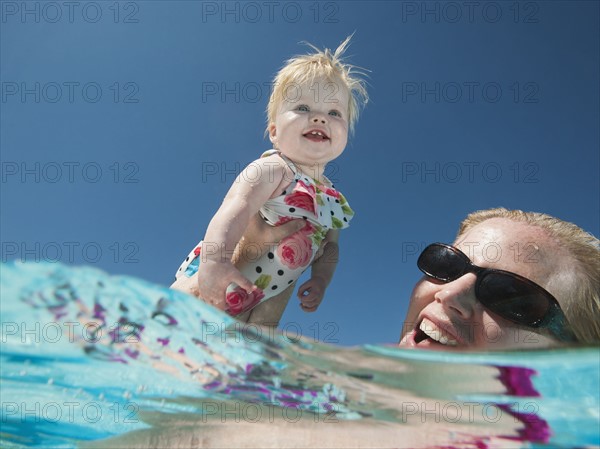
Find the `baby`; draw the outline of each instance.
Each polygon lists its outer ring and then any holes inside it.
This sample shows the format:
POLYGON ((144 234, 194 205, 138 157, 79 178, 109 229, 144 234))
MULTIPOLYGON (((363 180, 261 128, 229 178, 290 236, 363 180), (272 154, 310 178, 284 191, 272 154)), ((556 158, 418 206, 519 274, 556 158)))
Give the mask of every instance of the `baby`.
POLYGON ((338 257, 338 230, 347 227, 354 214, 345 198, 324 175, 326 164, 340 156, 346 147, 349 128, 352 132, 360 109, 368 100, 364 81, 356 76, 363 74, 340 59, 350 41, 351 35, 333 53, 328 49, 321 51, 313 46, 315 53, 291 58, 276 75, 267 111, 268 117, 267 131, 274 148, 246 167, 236 179, 209 225, 204 238, 192 251, 178 270, 173 288, 194 293, 201 298, 242 321, 271 326, 277 325, 293 291, 295 283, 302 273, 311 265, 311 278, 299 287, 298 294, 303 311, 312 312, 317 309, 333 276, 338 257), (276 244, 270 244, 263 239, 264 249, 246 243, 245 234, 256 219, 261 219, 273 227, 300 218, 303 227, 276 244), (197 272, 197 288, 191 289, 189 284, 197 272))

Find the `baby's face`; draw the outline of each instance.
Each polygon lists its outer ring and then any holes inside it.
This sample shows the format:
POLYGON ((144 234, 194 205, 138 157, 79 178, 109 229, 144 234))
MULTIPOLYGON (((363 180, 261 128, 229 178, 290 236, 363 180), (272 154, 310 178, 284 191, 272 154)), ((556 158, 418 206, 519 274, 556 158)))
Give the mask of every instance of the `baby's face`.
POLYGON ((343 151, 346 145, 348 136, 348 115, 349 93, 346 87, 339 83, 329 81, 323 78, 317 78, 313 84, 299 85, 291 84, 284 90, 285 97, 278 109, 275 122, 270 124, 269 129, 270 138, 276 148, 298 165, 308 167, 322 166, 323 171, 325 164, 337 158, 343 151))

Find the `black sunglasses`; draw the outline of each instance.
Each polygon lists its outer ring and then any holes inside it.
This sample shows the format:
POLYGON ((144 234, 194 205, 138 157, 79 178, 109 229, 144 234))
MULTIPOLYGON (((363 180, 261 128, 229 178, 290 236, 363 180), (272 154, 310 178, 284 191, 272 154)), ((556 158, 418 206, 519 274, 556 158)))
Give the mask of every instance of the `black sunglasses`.
POLYGON ((425 248, 420 255, 417 262, 418 268, 427 276, 445 283, 453 281, 468 273, 474 273, 477 277, 475 285, 475 295, 478 301, 489 310, 503 318, 518 324, 534 328, 546 328, 561 340, 573 341, 575 338, 562 311, 558 302, 548 291, 532 281, 522 276, 507 271, 480 267, 473 264, 466 254, 452 246, 440 243, 433 243, 425 248))

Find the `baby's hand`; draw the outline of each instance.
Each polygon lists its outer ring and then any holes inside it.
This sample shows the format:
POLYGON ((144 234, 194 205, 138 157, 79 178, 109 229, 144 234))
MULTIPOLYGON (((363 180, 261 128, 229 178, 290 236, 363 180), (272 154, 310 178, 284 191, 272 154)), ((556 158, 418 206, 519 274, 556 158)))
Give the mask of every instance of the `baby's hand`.
POLYGON ((300 286, 298 290, 298 296, 301 302, 300 307, 306 312, 315 312, 323 299, 326 288, 326 284, 325 280, 319 277, 313 277, 300 286))
POLYGON ((205 301, 222 310, 225 310, 226 306, 225 300, 227 287, 233 282, 249 293, 257 288, 246 278, 242 274, 230 261, 221 262, 215 261, 209 259, 200 263, 198 274, 198 289, 199 297, 205 301))

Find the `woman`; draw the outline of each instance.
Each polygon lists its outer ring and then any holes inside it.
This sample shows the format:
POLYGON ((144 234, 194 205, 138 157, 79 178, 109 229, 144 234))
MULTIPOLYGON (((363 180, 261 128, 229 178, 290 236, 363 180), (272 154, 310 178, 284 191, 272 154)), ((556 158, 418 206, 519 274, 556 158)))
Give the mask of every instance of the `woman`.
POLYGON ((416 348, 497 349, 548 347, 564 342, 598 343, 600 339, 600 255, 598 239, 574 225, 544 214, 499 208, 472 213, 462 222, 454 245, 432 244, 425 249, 418 260, 418 266, 425 275, 414 287, 399 346, 416 348))

